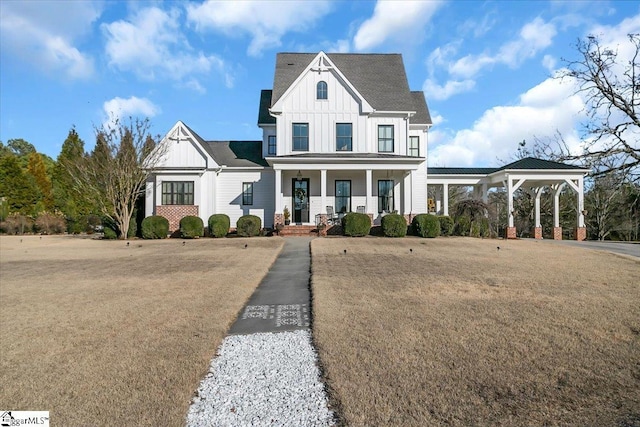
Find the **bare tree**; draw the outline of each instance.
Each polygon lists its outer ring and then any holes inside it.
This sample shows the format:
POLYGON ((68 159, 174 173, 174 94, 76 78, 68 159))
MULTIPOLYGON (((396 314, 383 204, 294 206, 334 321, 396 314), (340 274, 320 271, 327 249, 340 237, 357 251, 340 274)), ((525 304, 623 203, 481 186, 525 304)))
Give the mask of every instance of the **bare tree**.
POLYGON ((549 157, 564 161, 579 161, 589 167, 594 168, 594 176, 606 175, 611 172, 625 172, 633 179, 637 179, 640 161, 640 34, 628 34, 629 46, 624 46, 624 54, 620 54, 619 47, 605 46, 597 36, 591 36, 579 41, 576 46, 579 58, 575 60, 565 60, 566 68, 558 74, 558 78, 574 80, 578 86, 577 93, 584 96, 588 118, 583 127, 584 150, 580 153, 572 153, 561 134, 557 134, 548 141, 535 141, 549 157), (631 54, 625 54, 628 47, 631 54))
POLYGON ((141 120, 129 118, 129 124, 124 124, 117 120, 109 126, 103 126, 96 129, 97 138, 96 145, 91 153, 78 160, 67 162, 64 165, 73 179, 74 186, 106 216, 114 222, 121 239, 127 239, 130 222, 137 199, 144 193, 146 181, 152 169, 163 156, 162 147, 156 145, 156 141, 149 133, 150 124, 148 119, 141 120))

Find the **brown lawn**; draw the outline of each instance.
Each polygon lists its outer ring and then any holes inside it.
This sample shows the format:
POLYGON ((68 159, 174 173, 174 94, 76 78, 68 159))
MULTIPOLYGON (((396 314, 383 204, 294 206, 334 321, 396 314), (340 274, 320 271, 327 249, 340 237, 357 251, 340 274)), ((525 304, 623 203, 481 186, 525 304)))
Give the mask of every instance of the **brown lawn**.
POLYGON ((353 426, 522 426, 565 425, 580 426, 640 426, 640 262, 603 252, 530 241, 509 241, 462 238, 417 239, 353 238, 326 238, 312 241, 313 265, 314 335, 332 398, 346 424, 353 426))
POLYGON ((0 240, 0 299, 2 304, 0 326, 0 405, 3 409, 24 410, 49 410, 53 425, 111 425, 119 423, 153 426, 182 426, 192 397, 226 331, 274 260, 283 244, 281 238, 187 240, 183 247, 182 240, 132 241, 128 248, 123 241, 100 241, 63 236, 27 237, 2 236, 0 240))

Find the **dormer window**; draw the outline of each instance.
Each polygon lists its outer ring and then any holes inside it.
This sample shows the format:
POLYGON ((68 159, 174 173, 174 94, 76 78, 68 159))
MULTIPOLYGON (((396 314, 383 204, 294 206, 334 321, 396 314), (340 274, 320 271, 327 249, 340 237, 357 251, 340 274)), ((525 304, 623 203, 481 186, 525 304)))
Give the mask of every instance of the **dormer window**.
POLYGON ((317 83, 317 99, 320 100, 326 100, 328 95, 327 94, 327 84, 325 81, 321 81, 317 83))

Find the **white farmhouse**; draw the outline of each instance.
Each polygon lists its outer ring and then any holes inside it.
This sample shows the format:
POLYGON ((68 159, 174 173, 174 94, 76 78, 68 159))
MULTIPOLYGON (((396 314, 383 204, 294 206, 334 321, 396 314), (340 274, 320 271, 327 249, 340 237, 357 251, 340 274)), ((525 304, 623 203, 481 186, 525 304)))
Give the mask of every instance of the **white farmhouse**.
POLYGON ((169 219, 172 230, 177 229, 179 220, 186 215, 198 215, 205 221, 215 212, 230 215, 232 228, 240 216, 250 213, 259 216, 267 228, 284 222, 283 211, 289 209, 292 224, 311 225, 326 218, 327 212, 338 214, 357 210, 368 214, 377 223, 382 213, 395 211, 406 216, 427 212, 427 134, 431 121, 423 91, 410 91, 402 58, 399 54, 320 54, 282 53, 277 55, 273 89, 261 91, 258 125, 263 131, 262 141, 206 141, 180 121, 167 133, 162 142, 168 149, 147 183, 146 215, 161 215, 169 219))

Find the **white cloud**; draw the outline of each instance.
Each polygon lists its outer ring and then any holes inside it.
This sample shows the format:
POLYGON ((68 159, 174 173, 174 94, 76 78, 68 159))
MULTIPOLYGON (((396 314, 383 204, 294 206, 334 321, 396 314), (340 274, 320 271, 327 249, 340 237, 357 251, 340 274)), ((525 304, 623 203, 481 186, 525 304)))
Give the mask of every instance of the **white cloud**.
POLYGON ((252 39, 248 48, 248 54, 252 56, 259 56, 263 50, 280 46, 282 37, 289 31, 307 31, 320 18, 328 13, 331 8, 330 2, 326 1, 303 2, 283 1, 268 2, 256 0, 250 1, 218 1, 210 0, 198 5, 190 4, 186 6, 188 19, 195 27, 197 31, 216 30, 228 35, 249 34, 252 39))
POLYGON ((504 64, 512 68, 516 68, 522 64, 525 60, 533 57, 540 51, 550 46, 557 32, 554 24, 545 22, 541 18, 537 17, 532 21, 524 25, 520 31, 519 35, 516 39, 503 44, 495 54, 484 53, 476 55, 468 55, 451 64, 448 71, 455 76, 463 78, 471 78, 475 76, 484 68, 497 63, 504 64))
POLYGON ((85 79, 91 77, 94 72, 93 60, 89 54, 81 52, 73 43, 91 31, 91 25, 102 13, 102 3, 90 2, 66 2, 62 5, 60 1, 31 2, 5 1, 0 8, 0 49, 7 51, 22 61, 50 74, 59 74, 71 79, 85 79))
POLYGON ((575 86, 553 78, 549 78, 520 96, 519 104, 511 106, 497 106, 488 110, 468 129, 452 132, 446 130, 434 131, 430 138, 431 145, 429 163, 433 166, 467 166, 496 165, 496 158, 507 159, 515 152, 517 143, 523 140, 533 142, 534 137, 551 137, 559 130, 571 147, 578 151, 580 144, 580 139, 575 128, 583 117, 584 104, 580 96, 575 94, 575 86))
POLYGON ((392 1, 378 0, 375 7, 373 16, 364 22, 358 30, 354 38, 354 48, 359 51, 366 51, 372 49, 390 39, 401 41, 415 39, 418 31, 424 27, 444 2, 438 1, 392 1))
POLYGON ((542 64, 549 72, 552 72, 556 70, 557 60, 552 55, 548 55, 548 54, 543 57, 542 64))
POLYGON ((472 80, 464 80, 460 81, 454 80, 447 81, 444 86, 438 85, 433 79, 427 79, 423 85, 423 90, 429 100, 445 100, 456 94, 466 92, 474 88, 476 82, 472 80))
POLYGON ((154 104, 149 99, 132 96, 126 99, 116 97, 103 103, 103 108, 106 118, 104 125, 107 127, 124 117, 131 116, 133 117, 140 116, 147 118, 152 118, 161 112, 160 108, 154 104))
POLYGON ((153 7, 137 10, 129 20, 123 20, 101 25, 107 40, 105 48, 109 64, 121 70, 134 72, 138 77, 148 80, 168 79, 180 82, 186 81, 184 85, 203 93, 204 88, 194 75, 206 76, 212 71, 216 71, 224 77, 227 87, 233 87, 233 77, 222 59, 214 55, 206 55, 202 52, 194 52, 181 30, 181 12, 176 8, 166 11, 153 7))

